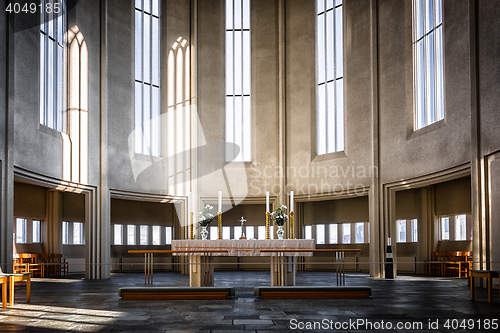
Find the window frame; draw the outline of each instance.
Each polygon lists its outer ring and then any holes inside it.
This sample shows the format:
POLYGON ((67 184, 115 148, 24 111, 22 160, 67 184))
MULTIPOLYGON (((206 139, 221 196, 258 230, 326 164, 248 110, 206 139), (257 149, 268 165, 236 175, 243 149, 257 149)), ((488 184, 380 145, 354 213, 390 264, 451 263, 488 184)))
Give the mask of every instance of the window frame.
POLYGON ((252 97, 251 92, 251 15, 250 11, 251 7, 251 0, 226 0, 225 7, 225 126, 225 141, 232 144, 226 145, 225 154, 225 158, 226 162, 252 162, 252 129, 251 125, 252 113, 251 101, 252 97), (241 16, 238 21, 236 18, 237 7, 240 9, 241 16), (238 46, 241 46, 241 56, 237 59, 238 46), (240 32, 241 34, 239 41, 237 37, 240 32), (238 146, 239 148, 238 154, 235 153, 238 146), (238 132, 241 134, 239 138, 237 136, 238 132), (239 3, 239 7, 235 5, 239 3))
MULTIPOLYGON (((57 0, 61 7, 62 14, 55 19, 49 17, 53 17, 53 13, 49 13, 43 10, 40 14, 39 45, 39 124, 60 132, 66 132, 66 97, 67 49, 65 41, 65 34, 67 30, 66 0, 57 0)), ((44 9, 49 0, 41 0, 40 4, 44 9)))
POLYGON ((315 5, 316 21, 316 83, 316 145, 315 150, 317 156, 335 153, 344 152, 346 147, 345 132, 345 51, 344 44, 345 20, 344 5, 343 0, 331 1, 333 8, 328 5, 329 1, 325 0, 317 0, 315 5), (328 32, 329 28, 329 16, 331 16, 331 27, 333 31, 330 36, 328 32), (341 23, 339 25, 335 24, 340 17, 341 23), (337 9, 342 13, 337 18, 337 9), (329 48, 331 47, 332 56, 329 55, 329 48), (341 74, 337 72, 341 65, 341 74), (330 73, 329 67, 333 67, 332 73, 330 73), (341 30, 339 34, 337 31, 337 26, 341 30), (323 3, 323 9, 319 8, 323 3), (328 15, 330 11, 333 15, 328 15), (328 66, 329 63, 334 66, 328 66), (342 59, 338 59, 339 55, 342 59))
POLYGON ((160 117, 161 113, 161 65, 162 61, 161 56, 162 22, 161 24, 162 11, 161 0, 135 0, 133 9, 134 15, 134 104, 135 139, 134 137, 135 153, 159 157, 161 156, 161 137, 162 135, 160 117), (155 45, 153 42, 153 30, 155 19, 157 20, 157 61, 155 64, 154 51, 155 45), (149 39, 146 45, 144 36, 148 33, 145 29, 145 18, 149 19, 149 39), (153 7, 154 2, 158 4, 156 16, 153 7), (148 12, 144 5, 146 1, 148 2, 150 7, 148 12), (146 57, 149 72, 145 70, 146 57), (149 95, 149 99, 145 100, 146 91, 149 95), (140 24, 140 30, 138 35, 138 24, 140 24), (140 38, 140 49, 137 44, 140 38), (138 71, 139 64, 141 68, 138 71))
POLYGON ((442 0, 432 0, 432 28, 427 30, 426 25, 429 20, 427 16, 426 5, 430 0, 412 0, 412 63, 413 73, 412 77, 413 91, 413 131, 418 131, 431 125, 445 120, 446 115, 445 90, 445 59, 444 36, 444 4, 442 0), (432 76, 429 72, 431 71, 428 61, 430 62, 431 58, 426 55, 430 54, 429 49, 431 47, 432 54, 432 76), (418 8, 420 3, 422 4, 422 18, 420 21, 418 8), (440 19, 438 23, 435 17, 438 7, 439 9, 440 19), (432 113, 430 106, 432 104, 432 113))
POLYGON ((125 229, 123 224, 113 224, 113 245, 116 246, 120 246, 124 245, 123 239, 124 237, 124 229, 125 229), (121 237, 117 238, 117 229, 121 230, 120 231, 120 236, 121 237), (117 244, 117 239, 119 239, 119 244, 117 244))
POLYGON ((62 245, 85 245, 85 223, 76 221, 62 221, 61 229, 62 235, 62 245), (77 228, 75 228, 75 225, 79 225, 80 229, 80 233, 77 233, 77 228), (75 242, 75 238, 78 240, 75 242))

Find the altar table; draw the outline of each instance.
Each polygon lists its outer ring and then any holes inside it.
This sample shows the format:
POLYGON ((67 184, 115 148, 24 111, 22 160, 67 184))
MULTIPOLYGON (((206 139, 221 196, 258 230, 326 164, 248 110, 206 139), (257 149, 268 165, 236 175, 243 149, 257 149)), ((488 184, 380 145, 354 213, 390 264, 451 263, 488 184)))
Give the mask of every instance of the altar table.
POLYGON ((173 255, 190 255, 190 267, 189 271, 190 279, 190 286, 194 287, 209 286, 214 286, 214 267, 213 260, 214 256, 269 256, 271 263, 271 286, 291 286, 295 285, 296 266, 298 256, 312 256, 313 254, 310 250, 315 249, 315 240, 293 239, 285 239, 283 240, 172 240, 172 251, 187 251, 185 252, 172 252, 173 255), (195 255, 188 251, 208 251, 199 255, 195 255), (212 252, 214 251, 228 251, 226 252, 212 252), (270 250, 269 252, 260 250, 270 250))

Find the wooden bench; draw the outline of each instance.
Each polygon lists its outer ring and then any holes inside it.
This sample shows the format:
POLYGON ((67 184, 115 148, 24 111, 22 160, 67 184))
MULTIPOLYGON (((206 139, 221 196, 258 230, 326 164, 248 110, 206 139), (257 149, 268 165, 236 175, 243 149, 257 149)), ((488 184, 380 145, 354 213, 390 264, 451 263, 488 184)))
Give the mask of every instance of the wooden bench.
POLYGON ((179 300, 186 299, 184 300, 201 299, 227 299, 235 295, 235 291, 234 287, 128 287, 124 288, 120 288, 118 294, 124 300, 179 300))
POLYGON ((474 298, 474 277, 481 278, 486 278, 487 280, 488 298, 488 303, 491 303, 492 299, 492 279, 495 278, 499 278, 499 275, 500 271, 478 270, 471 270, 470 273, 470 280, 469 280, 471 296, 471 300, 475 299, 474 298))
POLYGON ((362 286, 260 286, 254 288, 254 296, 259 297, 262 299, 366 299, 370 297, 371 293, 371 288, 362 286))

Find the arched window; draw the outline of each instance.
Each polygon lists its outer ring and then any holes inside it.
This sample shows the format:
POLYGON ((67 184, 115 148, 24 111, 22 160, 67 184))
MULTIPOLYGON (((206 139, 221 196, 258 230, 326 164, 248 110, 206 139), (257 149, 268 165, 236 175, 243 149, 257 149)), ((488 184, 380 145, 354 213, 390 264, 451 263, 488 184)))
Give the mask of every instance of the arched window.
POLYGON ((443 60, 443 35, 442 4, 442 0, 413 0, 413 47, 414 69, 414 129, 417 130, 438 121, 444 119, 444 82, 443 77, 444 73, 443 60))
POLYGON ((226 156, 226 161, 251 161, 251 82, 250 74, 251 62, 250 39, 250 0, 226 0, 226 93, 225 132, 226 141, 235 145, 227 145, 226 156))
POLYGON ((160 126, 160 33, 161 29, 160 20, 160 4, 159 0, 135 0, 135 130, 135 152, 139 154, 144 154, 156 156, 160 156, 160 143, 161 139, 160 126))
POLYGON ((65 1, 52 2, 51 0, 41 0, 40 7, 45 9, 41 11, 40 22, 40 122, 41 124, 59 131, 63 131, 64 127, 64 77, 65 67, 64 44, 64 35, 66 31, 66 14, 65 1))
POLYGON ((316 44, 317 50, 317 74, 316 78, 317 82, 317 155, 341 151, 344 151, 344 93, 343 50, 343 11, 342 0, 317 0, 317 27, 316 36, 317 40, 316 44))
POLYGON ((64 159, 63 170, 64 179, 83 184, 88 183, 88 151, 89 133, 88 100, 88 49, 82 33, 77 26, 73 26, 67 33, 67 44, 69 49, 68 56, 68 89, 67 136, 63 135, 63 155, 64 159))

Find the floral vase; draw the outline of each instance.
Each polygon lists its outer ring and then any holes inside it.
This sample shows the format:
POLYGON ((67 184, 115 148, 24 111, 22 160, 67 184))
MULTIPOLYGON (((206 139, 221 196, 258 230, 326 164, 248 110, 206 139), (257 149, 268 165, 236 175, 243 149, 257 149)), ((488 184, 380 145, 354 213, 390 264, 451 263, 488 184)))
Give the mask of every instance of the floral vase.
POLYGON ((202 238, 202 240, 206 240, 208 239, 208 235, 209 233, 207 229, 207 226, 203 226, 201 231, 200 234, 202 238))
POLYGON ((282 240, 285 233, 284 229, 283 231, 283 226, 278 226, 277 235, 278 235, 278 239, 282 240))

